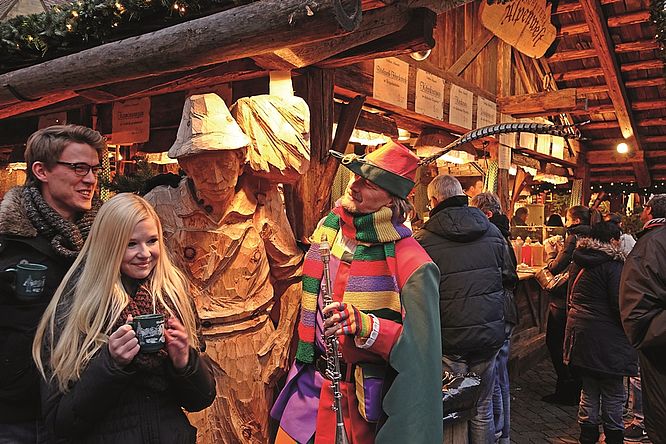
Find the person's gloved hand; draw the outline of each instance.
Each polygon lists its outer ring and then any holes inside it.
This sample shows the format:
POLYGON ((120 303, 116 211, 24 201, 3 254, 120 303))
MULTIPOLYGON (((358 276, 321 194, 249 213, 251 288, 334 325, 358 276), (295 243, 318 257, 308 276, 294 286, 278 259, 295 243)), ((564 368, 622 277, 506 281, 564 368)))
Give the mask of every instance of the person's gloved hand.
POLYGON ((369 338, 372 331, 374 319, 371 316, 362 312, 352 305, 339 302, 333 302, 324 308, 323 312, 325 319, 330 312, 332 314, 324 321, 325 336, 338 335, 350 335, 362 339, 369 338))

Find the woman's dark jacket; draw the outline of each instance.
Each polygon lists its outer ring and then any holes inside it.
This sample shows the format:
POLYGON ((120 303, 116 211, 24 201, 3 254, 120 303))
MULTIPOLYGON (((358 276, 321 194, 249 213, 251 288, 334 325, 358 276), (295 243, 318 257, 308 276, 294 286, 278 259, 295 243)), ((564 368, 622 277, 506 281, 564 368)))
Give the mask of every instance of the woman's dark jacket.
MULTIPOLYGON (((584 237, 589 237, 591 227, 588 225, 576 225, 567 229, 567 235, 562 249, 558 252, 554 252, 549 255, 547 266, 548 270, 554 275, 562 273, 568 270, 571 263, 577 240, 584 237)), ((566 310, 566 298, 568 290, 568 285, 562 285, 549 293, 549 303, 552 308, 556 308, 562 310, 566 310)))
MULTIPOLYGON (((72 385, 67 393, 60 393, 55 379, 42 383, 42 395, 43 411, 47 428, 52 435, 64 442, 110 444, 120 443, 135 444, 191 444, 196 442, 196 428, 191 426, 183 411, 196 412, 210 406, 215 399, 216 391, 211 362, 207 356, 191 347, 188 365, 181 371, 175 370, 168 356, 159 368, 149 371, 139 370, 131 363, 123 368, 116 364, 105 344, 88 364, 78 381, 72 385)), ((202 348, 206 347, 200 334, 202 348)))
POLYGON ((658 224, 651 224, 651 228, 642 231, 636 244, 628 257, 622 274, 621 295, 621 311, 624 328, 631 343, 639 352, 646 428, 653 443, 666 443, 666 374, 666 220, 658 224))
POLYGON ((480 356, 492 354, 503 344, 505 337, 503 267, 508 253, 505 240, 497 227, 491 223, 482 211, 477 208, 467 206, 460 195, 446 200, 433 209, 429 219, 415 237, 440 269, 440 306, 443 354, 467 356, 472 354, 480 356))
POLYGON ((0 424, 24 422, 35 420, 41 416, 39 385, 40 378, 32 359, 31 350, 36 328, 55 291, 72 263, 72 261, 56 254, 47 238, 39 234, 28 218, 21 202, 21 187, 11 189, 6 193, 0 205, 0 424), (43 295, 36 302, 24 302, 17 299, 13 288, 14 274, 3 270, 17 266, 21 262, 26 262, 42 264, 48 267, 43 295))
POLYGON ((624 256, 619 247, 588 238, 581 238, 573 255, 573 264, 570 271, 571 289, 564 344, 564 363, 605 375, 637 375, 638 354, 630 344, 621 324, 619 304, 619 292, 624 256))

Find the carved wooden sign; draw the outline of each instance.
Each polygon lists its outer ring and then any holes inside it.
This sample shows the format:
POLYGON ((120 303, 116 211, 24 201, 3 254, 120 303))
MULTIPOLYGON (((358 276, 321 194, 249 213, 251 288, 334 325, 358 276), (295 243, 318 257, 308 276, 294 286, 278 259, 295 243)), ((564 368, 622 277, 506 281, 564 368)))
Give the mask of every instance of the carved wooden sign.
POLYGON ((504 1, 486 0, 481 3, 480 14, 482 24, 495 35, 521 52, 531 57, 537 58, 542 57, 553 42, 556 36, 556 29, 551 22, 551 5, 546 6, 546 0, 514 0, 504 1))

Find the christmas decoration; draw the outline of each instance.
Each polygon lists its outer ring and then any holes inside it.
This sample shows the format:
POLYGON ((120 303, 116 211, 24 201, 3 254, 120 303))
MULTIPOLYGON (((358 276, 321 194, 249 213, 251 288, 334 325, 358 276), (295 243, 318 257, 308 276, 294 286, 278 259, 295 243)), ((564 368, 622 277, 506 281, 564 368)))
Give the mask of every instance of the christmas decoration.
POLYGON ((665 49, 666 45, 666 0, 651 0, 651 4, 650 8, 651 12, 651 19, 656 25, 657 30, 655 38, 660 44, 659 57, 666 62, 666 53, 665 49))
POLYGON ((43 13, 14 17, 0 24, 0 72, 5 72, 118 39, 149 32, 220 10, 252 2, 252 0, 79 0, 74 2, 55 5, 43 13))

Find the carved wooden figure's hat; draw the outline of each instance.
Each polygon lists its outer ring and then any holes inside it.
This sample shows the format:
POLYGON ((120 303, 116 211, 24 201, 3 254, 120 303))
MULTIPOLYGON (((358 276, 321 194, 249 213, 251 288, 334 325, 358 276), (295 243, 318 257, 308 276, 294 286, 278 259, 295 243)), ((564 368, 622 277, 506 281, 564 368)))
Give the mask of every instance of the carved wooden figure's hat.
POLYGON ((168 152, 169 157, 176 158, 216 150, 231 150, 243 148, 250 144, 250 139, 240 128, 235 120, 231 115, 224 101, 217 94, 210 93, 199 95, 193 95, 187 98, 184 105, 183 112, 177 134, 176 140, 168 152))

